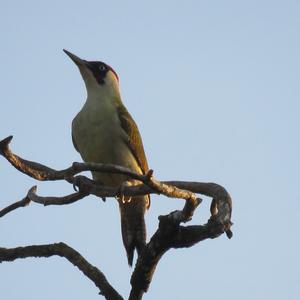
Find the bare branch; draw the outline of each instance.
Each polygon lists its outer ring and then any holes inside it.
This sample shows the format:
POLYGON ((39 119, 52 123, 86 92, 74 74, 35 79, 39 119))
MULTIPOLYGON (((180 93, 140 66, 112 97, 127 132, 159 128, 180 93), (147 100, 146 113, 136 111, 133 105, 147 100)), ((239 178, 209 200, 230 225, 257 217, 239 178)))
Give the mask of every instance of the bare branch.
MULTIPOLYGON (((103 198, 110 196, 114 197, 118 196, 119 189, 108 188, 101 186, 99 190, 99 185, 84 176, 80 176, 72 177, 82 171, 90 171, 105 172, 123 174, 140 181, 149 187, 149 193, 154 193, 163 194, 169 197, 186 199, 185 209, 177 216, 182 221, 188 221, 192 216, 194 211, 201 201, 193 192, 185 190, 159 182, 153 178, 153 171, 151 170, 145 175, 136 173, 124 167, 109 164, 91 163, 75 163, 70 167, 66 169, 58 171, 41 164, 23 159, 12 152, 9 148, 9 144, 12 140, 12 136, 0 141, 0 154, 4 156, 13 166, 22 172, 38 180, 60 180, 64 179, 76 186, 80 189, 81 193, 69 195, 62 198, 54 197, 43 199, 32 196, 39 203, 46 204, 44 203, 59 204, 68 204, 76 201, 89 194, 94 194, 103 198)), ((128 194, 124 191, 125 196, 128 194)), ((123 189, 129 189, 129 187, 123 189)))
POLYGON ((0 218, 7 214, 8 213, 18 208, 28 206, 31 200, 27 196, 21 200, 14 203, 1 210, 0 211, 0 218))
POLYGON ((175 186, 208 196, 213 197, 211 208, 212 215, 206 225, 186 226, 180 226, 180 223, 184 221, 181 217, 187 205, 191 203, 187 201, 183 211, 176 211, 164 216, 159 216, 159 227, 139 256, 133 273, 131 279, 132 289, 130 295, 129 300, 138 300, 142 299, 143 293, 147 291, 151 282, 157 265, 161 257, 171 248, 179 248, 190 247, 201 241, 209 238, 213 239, 219 236, 225 232, 228 238, 232 238, 232 233, 230 228, 232 224, 231 220, 232 204, 231 198, 227 191, 222 187, 213 183, 184 182, 176 181, 171 182, 164 182, 168 185, 175 186))
POLYGON ((74 193, 66 196, 60 197, 42 197, 37 195, 36 192, 37 187, 33 186, 28 192, 26 197, 21 200, 14 203, 1 210, 0 211, 0 218, 7 214, 8 213, 18 208, 27 206, 29 205, 31 201, 45 206, 52 205, 64 205, 73 203, 87 196, 87 194, 80 192, 74 193))
MULTIPOLYGON (((25 160, 12 153, 10 149, 9 148, 9 144, 14 136, 9 136, 0 142, 0 155, 4 156, 13 166, 21 172, 29 176, 41 181, 47 180, 51 180, 52 174, 57 174, 57 178, 60 175, 55 173, 57 173, 57 171, 40 164, 30 161, 25 160)), ((63 177, 60 179, 64 179, 63 177)), ((65 169, 64 172, 65 174, 65 169)))
POLYGON ((99 288, 100 294, 104 296, 107 300, 124 300, 113 287, 109 283, 104 275, 99 269, 92 265, 78 252, 69 246, 64 243, 56 243, 54 244, 40 245, 36 245, 24 247, 10 248, 11 249, 4 248, 0 248, 0 262, 9 261, 13 261, 20 258, 35 257, 50 257, 56 255, 62 257, 64 257, 81 271, 99 288))
POLYGON ((209 238, 213 239, 219 236, 225 232, 230 231, 231 221, 227 221, 223 219, 223 215, 231 214, 231 209, 228 205, 224 210, 228 210, 227 212, 223 211, 221 215, 216 215, 212 216, 205 225, 188 226, 184 227, 179 225, 180 222, 176 215, 178 211, 173 212, 168 215, 159 217, 159 227, 139 256, 133 273, 131 279, 132 289, 130 295, 129 300, 138 300, 142 299, 143 293, 147 292, 157 265, 161 257, 171 248, 179 248, 190 247, 201 241, 209 238))
POLYGON ((88 195, 82 192, 77 192, 66 196, 60 197, 47 197, 37 196, 36 191, 37 187, 35 186, 29 190, 28 194, 28 198, 32 201, 36 203, 41 204, 45 206, 52 205, 65 205, 73 203, 87 196, 88 195))
POLYGON ((79 200, 90 194, 98 196, 102 198, 119 196, 120 188, 103 186, 84 176, 75 175, 83 171, 92 171, 123 174, 142 183, 132 186, 124 186, 121 193, 125 196, 133 196, 151 194, 163 194, 169 197, 186 199, 185 204, 182 210, 175 211, 165 216, 159 216, 159 228, 139 255, 131 280, 132 289, 128 300, 141 300, 144 293, 148 290, 157 264, 165 252, 172 248, 190 247, 203 240, 217 237, 225 232, 230 239, 233 235, 230 228, 232 224, 231 220, 232 204, 229 193, 220 185, 213 183, 187 182, 181 181, 167 181, 159 182, 153 178, 153 171, 149 170, 145 175, 135 173, 125 167, 107 164, 93 163, 74 163, 69 168, 58 171, 38 163, 26 160, 12 153, 8 146, 13 137, 9 137, 0 142, 0 153, 16 168, 22 172, 38 180, 66 180, 80 191, 63 197, 41 197, 36 194, 36 187, 31 188, 26 198, 0 211, 0 217, 8 212, 25 205, 31 201, 45 205, 60 205, 69 204, 79 200), (185 226, 179 225, 191 219, 195 210, 202 200, 195 195, 201 194, 212 197, 211 210, 211 217, 205 225, 185 226))
POLYGON ((142 175, 134 172, 127 168, 110 164, 92 163, 75 163, 70 167, 66 169, 60 170, 56 170, 48 167, 42 164, 27 160, 24 159, 16 155, 9 149, 9 145, 13 137, 10 136, 0 141, 0 154, 4 157, 17 169, 23 173, 37 180, 42 181, 62 180, 67 179, 75 175, 84 171, 95 171, 107 173, 115 173, 120 174, 127 175, 132 178, 143 181, 147 180, 146 175, 142 175))

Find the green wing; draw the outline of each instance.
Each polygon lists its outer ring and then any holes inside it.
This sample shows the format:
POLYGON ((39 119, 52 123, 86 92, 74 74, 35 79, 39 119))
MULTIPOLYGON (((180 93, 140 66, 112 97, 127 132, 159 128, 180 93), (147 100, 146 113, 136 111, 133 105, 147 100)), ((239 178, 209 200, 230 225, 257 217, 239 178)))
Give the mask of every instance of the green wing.
POLYGON ((145 174, 148 170, 148 165, 143 146, 141 137, 137 126, 135 122, 127 110, 125 106, 121 104, 121 105, 118 106, 118 112, 121 125, 124 131, 126 132, 127 138, 126 142, 137 161, 142 170, 143 174, 145 174))
POLYGON ((77 145, 75 141, 73 133, 72 134, 72 139, 73 145, 77 152, 79 152, 78 146, 77 145))

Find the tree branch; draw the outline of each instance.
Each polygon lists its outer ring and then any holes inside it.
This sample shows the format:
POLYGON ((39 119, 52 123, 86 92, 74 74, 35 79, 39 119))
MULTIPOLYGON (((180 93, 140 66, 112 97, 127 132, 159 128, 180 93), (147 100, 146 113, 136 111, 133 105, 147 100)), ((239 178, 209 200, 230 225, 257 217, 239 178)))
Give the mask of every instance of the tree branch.
POLYGON ((14 203, 1 210, 0 211, 0 218, 7 214, 8 213, 18 208, 28 206, 31 200, 27 196, 21 200, 14 203))
POLYGON ((66 196, 60 197, 42 197, 37 195, 36 192, 37 187, 33 186, 28 192, 25 198, 12 204, 1 210, 0 211, 0 218, 12 211, 21 207, 24 207, 29 205, 31 201, 45 206, 52 205, 65 205, 73 203, 87 196, 87 194, 82 192, 77 192, 66 196))
POLYGON ((88 194, 82 192, 78 192, 68 195, 61 197, 47 197, 37 196, 36 191, 37 187, 35 186, 29 190, 28 194, 28 198, 33 202, 44 205, 44 206, 53 205, 64 205, 71 204, 87 196, 88 194))
MULTIPOLYGON (((185 209, 177 216, 183 221, 187 221, 191 219, 194 211, 201 201, 193 192, 181 189, 175 186, 170 186, 164 183, 159 182, 153 178, 153 171, 151 170, 146 174, 144 175, 136 173, 125 167, 108 164, 92 163, 75 163, 70 167, 66 169, 58 171, 41 164, 31 161, 23 159, 12 152, 9 148, 9 144, 12 140, 12 136, 10 136, 0 142, 0 154, 6 158, 15 168, 27 175, 41 181, 50 180, 66 180, 79 188, 81 192, 80 194, 64 196, 64 199, 55 197, 51 197, 51 199, 44 199, 43 203, 60 204, 67 204, 72 203, 84 197, 85 195, 92 194, 99 196, 103 198, 110 196, 111 197, 115 197, 119 195, 119 188, 107 188, 99 185, 84 176, 73 176, 80 172, 85 171, 91 171, 115 173, 126 175, 133 179, 139 180, 140 181, 149 188, 149 193, 163 194, 169 197, 186 199, 185 209)), ((124 191, 130 187, 122 187, 122 192, 126 197, 128 193, 124 191)), ((36 200, 42 200, 36 198, 36 200)))
POLYGON ((130 295, 129 300, 141 300, 144 292, 147 292, 157 265, 162 256, 171 248, 179 248, 190 247, 199 242, 209 238, 212 239, 217 237, 226 232, 229 239, 232 237, 232 233, 230 229, 232 223, 228 217, 231 216, 231 205, 224 201, 224 199, 220 199, 217 201, 218 211, 214 216, 213 214, 205 225, 186 226, 180 226, 181 220, 177 217, 178 211, 173 212, 165 216, 159 216, 159 227, 139 256, 133 273, 131 279, 132 289, 130 295))
POLYGON ((41 245, 36 245, 24 247, 10 248, 11 249, 4 248, 0 248, 0 262, 9 261, 13 261, 20 258, 35 257, 50 257, 56 255, 62 257, 64 257, 81 271, 99 288, 100 294, 104 296, 107 300, 123 300, 122 296, 120 296, 116 290, 111 286, 102 272, 97 268, 89 263, 80 253, 76 251, 72 248, 64 243, 57 243, 53 244, 41 245))
MULTIPOLYGON (((175 211, 165 216, 159 216, 159 227, 148 243, 141 252, 139 256, 131 278, 131 292, 128 300, 141 300, 144 293, 148 290, 157 264, 165 252, 172 248, 190 247, 203 240, 210 238, 216 238, 225 232, 228 238, 232 238, 231 225, 232 202, 229 194, 224 187, 214 183, 186 182, 182 181, 158 181, 153 178, 153 171, 149 170, 146 175, 138 174, 125 167, 107 164, 93 163, 74 163, 69 168, 61 170, 55 170, 44 165, 23 159, 12 152, 9 147, 12 136, 0 141, 0 154, 6 158, 15 168, 27 175, 39 180, 65 180, 77 187, 79 192, 61 197, 41 197, 36 194, 36 187, 31 188, 24 199, 15 203, 0 211, 0 217, 17 208, 27 205, 31 201, 45 205, 60 205, 69 204, 79 200, 90 194, 103 198, 120 196, 120 188, 103 186, 84 176, 77 174, 83 171, 92 171, 123 174, 142 183, 138 185, 122 187, 122 196, 132 196, 152 194, 163 194, 169 197, 186 199, 185 204, 182 210, 175 211), (181 223, 189 221, 192 217, 195 210, 202 200, 196 196, 196 192, 213 198, 210 209, 211 216, 205 225, 182 226, 181 223)), ((42 256, 28 250, 33 248, 24 247, 14 249, 25 249, 29 251, 27 256, 42 256)), ((64 256, 72 262, 67 256, 58 254, 54 251, 52 255, 64 256)), ((115 290, 116 297, 120 297, 115 290)), ((110 299, 123 299, 121 298, 106 298, 110 299)), ((1 251, 5 248, 0 248, 0 259, 1 251)), ((65 245, 61 243, 53 245, 65 245)))

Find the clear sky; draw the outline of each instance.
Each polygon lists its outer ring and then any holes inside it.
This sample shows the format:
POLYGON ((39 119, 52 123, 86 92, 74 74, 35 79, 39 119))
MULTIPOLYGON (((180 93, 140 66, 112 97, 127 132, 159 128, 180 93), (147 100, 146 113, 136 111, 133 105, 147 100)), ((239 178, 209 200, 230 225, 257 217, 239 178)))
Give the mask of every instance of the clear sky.
MULTIPOLYGON (((150 167, 154 169, 157 180, 174 180, 212 181, 223 185, 231 193, 233 200, 233 239, 228 240, 225 235, 215 240, 207 240, 189 249, 169 251, 161 260, 149 291, 143 299, 163 299, 298 300, 300 296, 300 252, 299 221, 300 217, 299 164, 300 93, 299 88, 300 66, 300 1, 294 1, 98 1, 8 1, 0 0, 0 85, 0 139, 13 134, 12 150, 24 157, 59 169, 81 159, 72 146, 70 131, 71 121, 84 103, 86 95, 84 85, 76 67, 61 50, 65 48, 88 60, 102 60, 113 66, 119 75, 124 103, 139 125, 150 167)), ((105 273, 108 279, 126 299, 130 288, 130 274, 121 240, 118 208, 115 199, 110 199, 105 203, 92 196, 75 204, 63 207, 45 207, 34 204, 14 212, 0 219, 1 248, 63 241, 73 247, 105 273)), ((68 262, 61 258, 54 257, 49 259, 29 259, 0 264, 1 298, 6 299, 100 299, 96 287, 68 262)), ((65 183, 47 183, 37 182, 13 169, 4 159, 0 158, 0 208, 21 199, 30 187, 37 184, 40 195, 62 195, 72 192, 72 187, 65 183)), ((182 207, 183 201, 162 197, 152 197, 152 207, 147 215, 148 237, 157 229, 157 216, 182 207)), ((209 216, 209 199, 205 198, 204 204, 200 207, 191 224, 203 224, 209 216)))

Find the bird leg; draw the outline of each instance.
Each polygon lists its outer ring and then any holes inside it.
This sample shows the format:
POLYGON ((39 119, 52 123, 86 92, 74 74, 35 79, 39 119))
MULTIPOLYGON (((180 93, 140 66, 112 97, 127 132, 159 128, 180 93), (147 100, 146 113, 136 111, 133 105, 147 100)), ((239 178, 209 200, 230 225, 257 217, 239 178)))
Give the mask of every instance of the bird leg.
POLYGON ((139 182, 135 180, 127 180, 122 183, 119 188, 118 194, 119 195, 115 198, 119 201, 124 204, 126 203, 130 203, 132 199, 132 198, 130 195, 129 197, 124 195, 124 189, 127 187, 134 186, 139 184, 139 182))

